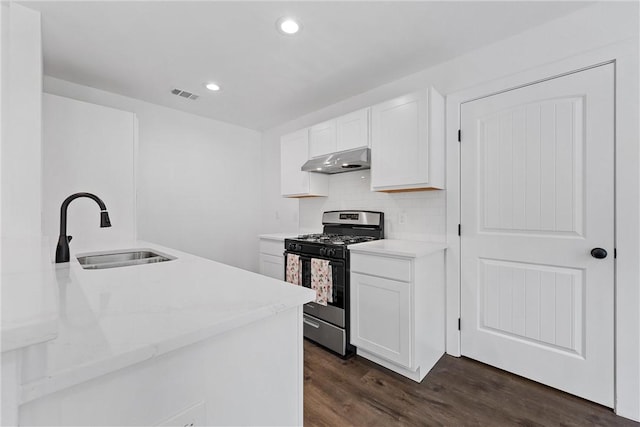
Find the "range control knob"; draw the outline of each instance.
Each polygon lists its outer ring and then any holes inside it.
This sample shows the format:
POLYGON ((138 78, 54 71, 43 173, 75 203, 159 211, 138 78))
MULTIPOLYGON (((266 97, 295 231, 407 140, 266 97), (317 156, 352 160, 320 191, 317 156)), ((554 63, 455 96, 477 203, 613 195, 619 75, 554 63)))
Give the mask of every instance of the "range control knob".
POLYGON ((327 249, 323 247, 319 249, 319 253, 321 256, 325 256, 327 253, 327 249))
POLYGON ((328 251, 328 255, 333 257, 334 255, 335 257, 336 251, 336 250, 332 248, 333 249, 329 249, 328 251))
POLYGON ((302 249, 302 245, 300 244, 296 244, 298 245, 295 245, 296 250, 301 251, 302 249))
POLYGON ((293 243, 289 243, 287 248, 289 249, 287 250, 294 250, 295 248, 295 244, 293 243))

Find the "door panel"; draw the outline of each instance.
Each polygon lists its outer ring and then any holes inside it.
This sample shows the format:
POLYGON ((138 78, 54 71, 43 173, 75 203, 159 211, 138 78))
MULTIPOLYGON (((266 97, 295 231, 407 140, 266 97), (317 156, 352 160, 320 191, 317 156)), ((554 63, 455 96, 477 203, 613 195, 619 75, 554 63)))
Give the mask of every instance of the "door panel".
POLYGON ((462 354, 607 406, 613 407, 613 368, 614 218, 613 214, 614 178, 614 66, 609 64, 465 103, 461 108, 461 224, 462 354), (593 247, 604 247, 611 255, 604 259, 595 259, 589 254, 593 247))
POLYGON ((481 227, 479 231, 495 231, 519 233, 582 235, 584 158, 582 151, 582 129, 584 125, 582 98, 563 98, 552 100, 544 100, 500 111, 478 120, 479 153, 478 176, 481 180, 479 210, 481 227))
POLYGON ((480 270, 478 275, 480 295, 479 302, 479 328, 502 336, 508 339, 522 340, 539 346, 562 350, 574 354, 583 355, 582 341, 581 337, 584 332, 582 302, 584 283, 581 270, 493 260, 481 259, 479 263, 480 270))

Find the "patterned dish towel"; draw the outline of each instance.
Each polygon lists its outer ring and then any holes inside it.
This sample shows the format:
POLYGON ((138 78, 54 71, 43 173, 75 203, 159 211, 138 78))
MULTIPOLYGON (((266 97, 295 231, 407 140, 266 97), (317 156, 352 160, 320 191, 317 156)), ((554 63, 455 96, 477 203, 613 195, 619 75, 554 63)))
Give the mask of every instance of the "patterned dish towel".
POLYGON ((328 260, 311 258, 311 288, 316 291, 316 303, 326 306, 328 302, 333 302, 332 295, 332 269, 328 260))
POLYGON ((299 255, 291 254, 287 254, 286 269, 286 282, 290 283, 294 285, 301 285, 301 281, 302 273, 300 266, 300 259, 299 255))

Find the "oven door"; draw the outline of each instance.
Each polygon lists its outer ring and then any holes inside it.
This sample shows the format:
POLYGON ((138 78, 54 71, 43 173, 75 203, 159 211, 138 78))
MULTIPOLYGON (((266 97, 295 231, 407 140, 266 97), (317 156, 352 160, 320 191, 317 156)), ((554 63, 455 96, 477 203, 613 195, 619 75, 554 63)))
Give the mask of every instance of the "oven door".
MULTIPOLYGON (((333 302, 328 302, 326 306, 313 302, 304 305, 304 312, 313 316, 340 327, 344 328, 346 324, 345 305, 346 307, 346 284, 347 278, 345 260, 335 260, 319 257, 313 257, 319 259, 328 259, 332 272, 332 298, 333 302)), ((296 252, 300 257, 302 276, 302 286, 311 288, 311 257, 296 252)), ((285 252, 285 260, 286 256, 289 252, 285 252)))

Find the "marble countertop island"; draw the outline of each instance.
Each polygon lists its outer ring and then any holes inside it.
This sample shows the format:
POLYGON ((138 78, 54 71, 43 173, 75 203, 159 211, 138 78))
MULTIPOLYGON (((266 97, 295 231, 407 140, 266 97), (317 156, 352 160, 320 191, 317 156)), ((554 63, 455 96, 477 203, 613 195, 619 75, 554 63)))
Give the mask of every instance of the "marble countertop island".
POLYGON ((41 250, 39 259, 31 259, 31 271, 14 272, 13 280, 3 271, 3 351, 20 346, 20 334, 28 333, 29 339, 21 342, 29 344, 42 342, 42 356, 30 368, 32 380, 23 384, 21 402, 28 401, 200 341, 311 301, 316 295, 309 289, 292 286, 271 278, 147 242, 137 241, 118 247, 100 248, 100 250, 147 248, 169 254, 177 259, 160 263, 93 270, 83 270, 73 253, 69 263, 52 264, 48 251, 41 250), (13 302, 24 304, 33 298, 38 299, 38 313, 26 317, 33 325, 19 321, 19 310, 4 311, 13 302), (20 277, 30 282, 30 286, 20 289, 20 277), (13 347, 4 349, 6 338, 12 337, 13 347))

